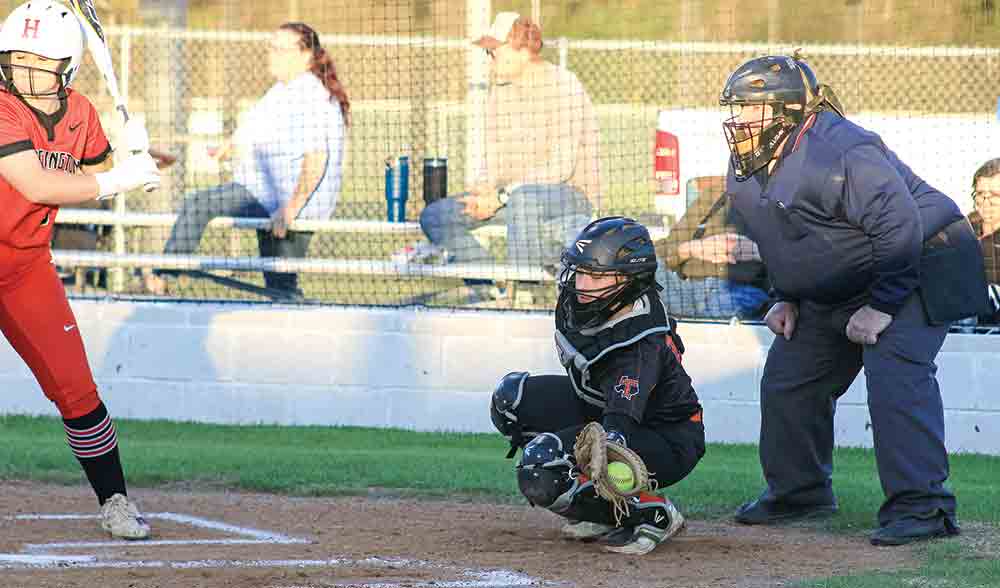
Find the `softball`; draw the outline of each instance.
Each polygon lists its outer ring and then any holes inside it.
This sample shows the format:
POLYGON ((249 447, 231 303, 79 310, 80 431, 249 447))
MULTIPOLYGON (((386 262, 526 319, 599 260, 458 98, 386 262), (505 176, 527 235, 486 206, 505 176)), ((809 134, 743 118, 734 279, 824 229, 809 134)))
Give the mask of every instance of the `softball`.
POLYGON ((633 490, 635 482, 631 469, 625 463, 619 462, 610 462, 608 465, 608 477, 614 486, 621 492, 628 492, 633 490))

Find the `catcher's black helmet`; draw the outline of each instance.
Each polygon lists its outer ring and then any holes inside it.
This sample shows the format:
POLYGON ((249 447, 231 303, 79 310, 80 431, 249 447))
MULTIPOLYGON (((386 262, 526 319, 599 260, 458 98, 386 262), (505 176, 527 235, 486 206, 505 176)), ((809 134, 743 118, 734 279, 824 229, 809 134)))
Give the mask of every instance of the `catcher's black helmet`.
POLYGON ((790 56, 767 56, 750 60, 739 67, 729 77, 720 96, 720 104, 731 108, 731 116, 723 124, 725 135, 731 151, 737 180, 743 181, 772 160, 777 149, 792 130, 803 121, 813 102, 819 87, 815 74, 805 62, 790 56), (753 121, 740 120, 741 108, 748 105, 768 105, 772 107, 771 117, 753 121))
POLYGON ((649 290, 656 287, 655 275, 657 263, 654 245, 647 229, 633 219, 618 216, 598 219, 583 229, 562 256, 562 270, 559 277, 560 296, 558 301, 566 322, 565 328, 576 331, 601 325, 621 309, 631 304, 649 290), (615 274, 618 278, 614 285, 598 290, 586 290, 576 287, 576 275, 579 271, 594 274, 615 274), (589 298, 588 302, 581 302, 580 297, 589 298))

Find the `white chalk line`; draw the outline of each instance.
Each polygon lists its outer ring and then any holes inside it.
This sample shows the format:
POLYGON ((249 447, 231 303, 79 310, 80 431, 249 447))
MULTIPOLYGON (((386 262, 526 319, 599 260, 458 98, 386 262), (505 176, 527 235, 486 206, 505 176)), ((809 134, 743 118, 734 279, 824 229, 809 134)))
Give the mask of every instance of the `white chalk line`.
POLYGON ((359 560, 340 558, 321 560, 309 559, 249 560, 213 559, 185 561, 146 560, 122 561, 98 561, 91 556, 63 557, 23 557, 18 560, 8 560, 0 555, 0 569, 12 570, 41 569, 175 569, 179 570, 228 568, 235 569, 248 569, 278 567, 287 568, 344 567, 429 569, 453 570, 471 579, 465 580, 438 580, 424 582, 409 580, 399 583, 350 583, 337 585, 370 588, 398 588, 402 586, 456 588, 516 588, 532 586, 554 585, 520 573, 504 570, 477 571, 467 570, 456 570, 448 566, 420 560, 372 557, 359 560))
MULTIPOLYGON (((258 541, 285 544, 309 543, 309 540, 292 538, 282 534, 246 527, 238 526, 193 516, 169 512, 160 512, 156 513, 145 513, 144 517, 151 520, 164 520, 192 526, 200 528, 249 537, 258 541)), ((24 514, 6 518, 10 520, 93 520, 99 519, 101 515, 91 514, 71 514, 24 514)), ((145 542, 149 544, 153 542, 145 542)))
POLYGON ((81 563, 95 561, 96 556, 62 556, 40 555, 8 554, 0 554, 0 563, 36 565, 41 564, 81 563))
MULTIPOLYGON (((448 570, 471 579, 466 580, 442 580, 423 582, 408 580, 403 583, 350 583, 337 586, 365 588, 399 588, 403 586, 446 588, 515 588, 555 584, 542 581, 520 573, 505 570, 475 571, 422 560, 399 558, 370 557, 359 560, 341 558, 327 559, 294 559, 258 560, 213 559, 180 561, 152 560, 100 560, 91 555, 0 554, 0 569, 139 569, 143 568, 184 569, 245 568, 289 567, 294 568, 335 567, 380 567, 448 570)), ((158 540, 136 542, 123 541, 63 542, 24 545, 26 551, 43 552, 48 549, 162 546, 167 545, 248 545, 277 544, 308 544, 312 541, 247 527, 242 527, 178 513, 160 512, 143 515, 152 520, 165 520, 201 528, 250 537, 250 539, 158 540)), ((100 515, 70 513, 66 514, 26 514, 4 517, 9 520, 97 520, 100 515)))
POLYGON ((306 544, 310 545, 311 541, 300 539, 290 539, 281 541, 273 540, 241 539, 229 539, 155 540, 136 541, 117 540, 84 542, 57 542, 37 544, 24 544, 25 551, 37 553, 52 549, 85 549, 115 547, 144 547, 177 546, 219 545, 227 546, 250 545, 306 544))

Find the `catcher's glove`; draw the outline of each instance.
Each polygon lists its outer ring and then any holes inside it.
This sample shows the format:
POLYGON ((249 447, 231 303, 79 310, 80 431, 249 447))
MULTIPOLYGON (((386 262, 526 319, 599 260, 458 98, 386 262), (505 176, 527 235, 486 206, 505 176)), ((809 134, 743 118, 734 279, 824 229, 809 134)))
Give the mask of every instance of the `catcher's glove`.
POLYGON ((608 435, 600 423, 590 422, 577 436, 574 450, 578 468, 593 481, 597 494, 614 505, 616 521, 620 524, 622 516, 627 516, 628 512, 627 498, 637 495, 641 492, 652 490, 652 481, 641 457, 632 450, 617 442, 609 441, 608 435), (621 491, 608 479, 608 466, 610 462, 622 462, 633 472, 634 486, 627 491, 621 491))

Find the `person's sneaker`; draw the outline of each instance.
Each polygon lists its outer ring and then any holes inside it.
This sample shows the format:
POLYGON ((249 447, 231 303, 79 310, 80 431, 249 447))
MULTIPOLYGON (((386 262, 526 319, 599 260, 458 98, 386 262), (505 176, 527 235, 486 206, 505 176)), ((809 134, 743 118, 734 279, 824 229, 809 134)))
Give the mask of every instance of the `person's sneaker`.
POLYGON ((476 307, 491 307, 508 303, 508 291, 491 284, 473 284, 460 286, 442 293, 439 297, 442 303, 452 305, 476 307))
POLYGON ((419 241, 401 248, 391 255, 392 262, 397 264, 420 263, 425 263, 433 261, 444 263, 448 260, 443 249, 435 244, 424 241, 419 241))
POLYGON ((643 493, 637 497, 633 497, 629 506, 633 511, 627 520, 635 526, 627 526, 609 534, 604 539, 604 549, 610 552, 631 555, 644 555, 650 552, 660 544, 681 533, 686 525, 684 517, 670 500, 653 494, 643 493))
POLYGON ((561 533, 564 538, 583 541, 591 541, 596 540, 610 533, 615 530, 615 526, 585 521, 579 521, 577 522, 569 522, 562 526, 561 533))
POLYGON ((121 494, 113 494, 101 508, 101 528, 115 538, 134 540, 139 540, 148 538, 150 534, 150 527, 139 512, 136 506, 125 496, 121 494))
POLYGON ((905 517, 878 529, 870 535, 870 541, 872 545, 881 546, 898 546, 941 537, 960 535, 960 530, 954 520, 943 514, 936 514, 929 518, 905 517))
POLYGON ((148 268, 142 269, 142 281, 144 290, 148 293, 158 296, 163 296, 167 294, 168 290, 168 285, 164 277, 158 275, 148 268))
POLYGON ((838 507, 836 502, 821 504, 795 505, 781 502, 766 501, 759 498, 741 505, 733 516, 736 522, 747 525, 772 525, 792 522, 805 519, 813 519, 829 517, 837 513, 838 507))

